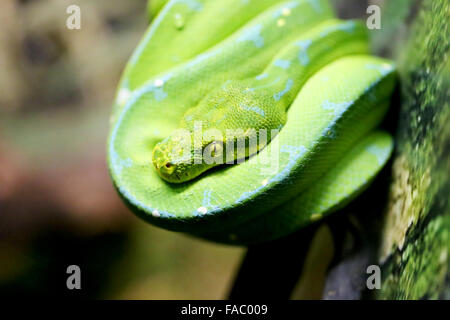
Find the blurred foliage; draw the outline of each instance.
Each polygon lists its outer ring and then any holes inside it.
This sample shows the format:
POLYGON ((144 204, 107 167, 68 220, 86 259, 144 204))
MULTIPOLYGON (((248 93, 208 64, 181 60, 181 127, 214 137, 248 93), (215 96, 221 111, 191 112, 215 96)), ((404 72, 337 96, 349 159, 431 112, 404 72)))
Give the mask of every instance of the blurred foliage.
POLYGON ((378 54, 395 58, 398 58, 403 51, 404 47, 404 41, 408 36, 409 25, 414 19, 417 13, 421 0, 405 0, 385 1, 373 1, 374 4, 379 2, 382 9, 382 28, 373 30, 370 34, 371 38, 372 50, 378 54))
POLYGON ((124 1, 120 0, 76 1, 81 9, 81 30, 67 30, 66 25, 68 0, 1 0, 0 5, 0 68, 0 231, 0 296, 23 295, 38 297, 77 296, 84 298, 165 299, 190 298, 224 298, 243 249, 220 246, 152 227, 131 215, 116 194, 108 175, 105 160, 105 149, 109 115, 117 83, 125 64, 147 27, 146 0, 124 1), (76 292, 66 290, 66 267, 72 264, 80 265, 82 274, 82 291, 76 292))

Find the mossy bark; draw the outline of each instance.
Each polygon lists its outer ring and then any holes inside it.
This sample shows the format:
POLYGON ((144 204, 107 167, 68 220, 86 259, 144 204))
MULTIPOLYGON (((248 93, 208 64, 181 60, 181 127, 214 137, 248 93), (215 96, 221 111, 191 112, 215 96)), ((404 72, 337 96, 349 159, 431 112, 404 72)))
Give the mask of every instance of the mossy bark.
POLYGON ((382 232, 379 258, 383 275, 382 288, 375 296, 380 299, 427 299, 448 298, 449 290, 448 284, 450 259, 450 240, 449 175, 450 169, 449 146, 450 139, 449 78, 450 64, 447 59, 450 46, 448 25, 450 9, 450 2, 443 0, 424 0, 409 33, 408 39, 399 50, 398 65, 401 88, 401 109, 396 141, 397 148, 394 160, 391 189, 382 232))

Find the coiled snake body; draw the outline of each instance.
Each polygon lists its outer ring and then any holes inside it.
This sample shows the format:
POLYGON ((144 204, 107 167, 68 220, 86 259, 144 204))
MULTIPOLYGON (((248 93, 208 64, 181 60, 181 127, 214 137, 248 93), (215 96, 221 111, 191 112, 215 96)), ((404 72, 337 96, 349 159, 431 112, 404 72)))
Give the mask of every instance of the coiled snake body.
POLYGON ((182 231, 220 242, 244 244, 266 241, 288 234, 340 208, 362 191, 385 164, 392 151, 392 140, 389 134, 376 130, 387 110, 395 81, 395 70, 391 62, 368 55, 367 30, 361 22, 336 20, 326 0, 279 1, 275 0, 171 0, 164 6, 131 59, 123 75, 112 117, 112 126, 108 148, 109 166, 113 180, 120 194, 137 214, 150 222, 172 230, 182 231), (232 164, 225 164, 225 147, 231 140, 233 147, 239 139, 246 141, 243 152, 231 151, 232 164), (201 159, 205 152, 223 161, 208 162, 201 159), (275 133, 262 140, 261 129, 275 133), (227 129, 238 133, 230 139, 227 129), (200 135, 206 130, 214 131, 212 135, 200 135), (247 143, 255 137, 256 145, 247 143))

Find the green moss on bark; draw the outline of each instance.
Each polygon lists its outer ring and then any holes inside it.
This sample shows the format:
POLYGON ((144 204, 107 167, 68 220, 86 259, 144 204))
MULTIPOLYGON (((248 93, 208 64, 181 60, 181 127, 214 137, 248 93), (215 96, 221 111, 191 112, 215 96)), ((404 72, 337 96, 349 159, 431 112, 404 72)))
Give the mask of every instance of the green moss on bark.
POLYGON ((450 120, 449 99, 449 64, 447 58, 450 46, 449 42, 450 36, 448 28, 450 1, 425 0, 422 4, 419 14, 410 32, 409 39, 398 62, 401 84, 402 102, 399 127, 397 135, 397 150, 393 170, 393 181, 390 193, 390 198, 384 226, 380 253, 385 279, 378 298, 400 299, 438 298, 444 286, 449 264, 449 228, 450 213, 448 201, 448 174, 450 170, 449 150, 450 130, 448 124, 450 120))

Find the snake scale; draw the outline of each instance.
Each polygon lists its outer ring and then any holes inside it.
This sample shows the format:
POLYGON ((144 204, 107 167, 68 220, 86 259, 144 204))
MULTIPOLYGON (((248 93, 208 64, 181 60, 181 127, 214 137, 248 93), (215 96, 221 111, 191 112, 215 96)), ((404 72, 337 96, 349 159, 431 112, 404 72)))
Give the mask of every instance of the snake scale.
POLYGON ((154 19, 123 73, 111 119, 111 129, 108 145, 108 163, 113 182, 122 198, 137 215, 154 224, 172 230, 184 232, 211 240, 231 244, 251 244, 270 240, 289 234, 343 207, 367 187, 389 158, 393 148, 392 136, 377 129, 387 112, 396 81, 395 67, 390 61, 369 55, 367 28, 360 21, 336 19, 327 0, 169 0, 154 19), (228 143, 235 148, 228 153, 228 143), (214 161, 205 161, 208 154, 214 161))

